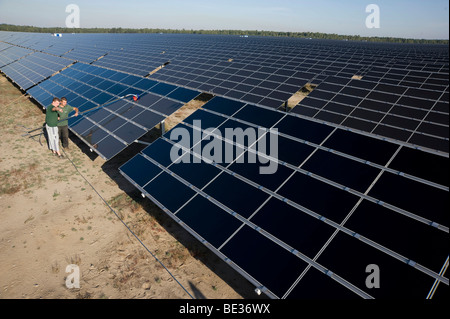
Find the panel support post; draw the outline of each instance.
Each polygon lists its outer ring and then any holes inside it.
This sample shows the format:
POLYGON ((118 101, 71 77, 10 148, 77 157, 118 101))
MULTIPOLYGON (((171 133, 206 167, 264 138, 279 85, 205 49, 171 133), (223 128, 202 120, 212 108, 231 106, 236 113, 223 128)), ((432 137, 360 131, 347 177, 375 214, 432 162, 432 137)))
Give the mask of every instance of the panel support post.
POLYGON ((161 120, 160 127, 161 131, 161 135, 164 135, 165 131, 165 120, 163 120, 162 122, 161 120))

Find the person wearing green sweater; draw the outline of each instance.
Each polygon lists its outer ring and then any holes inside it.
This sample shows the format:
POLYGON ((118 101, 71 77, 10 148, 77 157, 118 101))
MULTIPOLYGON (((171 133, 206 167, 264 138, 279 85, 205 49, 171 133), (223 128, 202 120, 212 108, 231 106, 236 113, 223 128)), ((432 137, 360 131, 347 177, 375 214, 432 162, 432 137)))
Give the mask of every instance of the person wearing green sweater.
POLYGON ((61 104, 60 106, 63 110, 58 112, 59 117, 58 128, 59 138, 61 139, 63 148, 68 149, 69 144, 68 141, 69 132, 68 129, 68 120, 69 114, 73 111, 75 111, 75 116, 78 116, 79 110, 78 108, 70 106, 67 102, 67 98, 62 96, 61 100, 61 104))
POLYGON ((45 121, 46 125, 46 129, 48 136, 48 141, 49 147, 53 154, 58 156, 61 158, 63 157, 59 150, 58 129, 57 124, 58 126, 58 118, 59 120, 58 112, 63 110, 60 106, 60 99, 55 97, 50 105, 46 109, 46 116, 45 121))

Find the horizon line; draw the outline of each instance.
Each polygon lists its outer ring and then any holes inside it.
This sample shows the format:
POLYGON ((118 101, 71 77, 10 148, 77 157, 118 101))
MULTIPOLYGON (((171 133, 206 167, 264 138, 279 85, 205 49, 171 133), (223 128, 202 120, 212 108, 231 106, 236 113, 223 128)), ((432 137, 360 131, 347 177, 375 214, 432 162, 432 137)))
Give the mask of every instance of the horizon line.
MULTIPOLYGON (((110 30, 115 29, 138 30, 156 30, 177 31, 200 32, 204 31, 213 32, 222 32, 226 31, 243 32, 270 32, 286 34, 300 34, 304 33, 326 35, 333 35, 341 37, 355 37, 375 39, 392 39, 405 40, 428 41, 449 41, 449 38, 414 38, 410 37, 388 36, 370 36, 354 34, 355 35, 348 34, 330 33, 314 31, 283 31, 269 30, 247 29, 205 29, 169 28, 147 27, 138 28, 128 27, 87 27, 71 28, 63 26, 56 26, 48 27, 50 26, 20 25, 4 23, 0 23, 0 26, 7 26, 27 28, 54 29, 66 29, 77 30, 100 29, 110 30)), ((8 31, 11 32, 30 32, 28 31, 8 31)), ((71 33, 77 33, 76 31, 71 33)), ((5 30, 0 30, 1 31, 7 31, 5 30)))

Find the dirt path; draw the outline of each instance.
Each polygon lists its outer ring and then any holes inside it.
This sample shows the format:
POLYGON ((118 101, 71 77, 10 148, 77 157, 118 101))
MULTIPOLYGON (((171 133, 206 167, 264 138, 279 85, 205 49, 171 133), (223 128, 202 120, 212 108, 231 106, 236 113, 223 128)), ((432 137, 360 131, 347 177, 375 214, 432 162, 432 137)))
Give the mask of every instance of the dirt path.
POLYGON ((80 175, 68 159, 60 159, 51 155, 42 138, 43 147, 38 141, 22 136, 26 128, 37 128, 45 121, 43 112, 2 75, 0 81, 0 238, 0 298, 190 298, 189 294, 197 298, 256 298, 254 287, 211 252, 203 246, 147 199, 142 199, 139 193, 118 173, 118 166, 139 151, 141 146, 134 145, 107 163, 91 154, 83 143, 72 135, 67 155, 77 166, 79 172, 99 191, 100 197, 80 175), (189 293, 184 290, 138 241, 101 199, 108 201, 118 215, 142 241, 145 246, 158 257, 189 293), (66 266, 76 264, 80 271, 80 288, 66 288, 66 266))

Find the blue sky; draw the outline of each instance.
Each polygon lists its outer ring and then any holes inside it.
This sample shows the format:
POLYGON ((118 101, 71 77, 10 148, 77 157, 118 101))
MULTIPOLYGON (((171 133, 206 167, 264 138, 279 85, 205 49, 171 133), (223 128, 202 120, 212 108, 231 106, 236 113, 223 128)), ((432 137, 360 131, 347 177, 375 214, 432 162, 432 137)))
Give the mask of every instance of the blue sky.
POLYGON ((67 4, 76 4, 80 9, 80 27, 120 27, 143 28, 192 29, 229 29, 287 31, 299 32, 306 31, 368 36, 384 36, 431 39, 449 39, 449 5, 447 0, 345 0, 341 1, 331 0, 230 0, 224 1, 204 0, 112 0, 0 0, 0 23, 40 26, 65 26, 66 17, 70 14, 65 11, 67 4), (366 18, 369 14, 365 10, 366 6, 373 3, 380 7, 380 28, 368 29, 365 24, 366 18))

